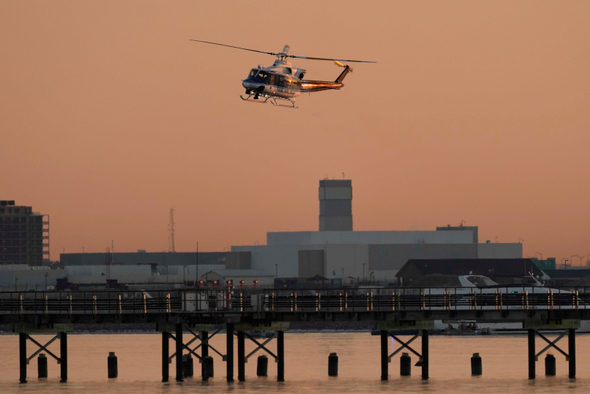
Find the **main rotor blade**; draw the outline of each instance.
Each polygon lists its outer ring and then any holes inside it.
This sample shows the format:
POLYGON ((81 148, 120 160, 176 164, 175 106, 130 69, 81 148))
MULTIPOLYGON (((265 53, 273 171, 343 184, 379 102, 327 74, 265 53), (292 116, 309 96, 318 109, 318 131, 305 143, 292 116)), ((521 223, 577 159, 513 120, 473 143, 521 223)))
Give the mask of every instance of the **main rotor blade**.
POLYGON ((297 56, 291 55, 287 55, 287 57, 302 59, 312 60, 333 61, 349 62, 364 63, 378 63, 375 61, 367 61, 359 60, 341 59, 329 58, 309 57, 297 56))
POLYGON ((260 53, 272 55, 277 55, 277 53, 268 52, 257 50, 246 48, 224 44, 206 41, 199 40, 193 39, 188 39, 191 41, 199 42, 204 43, 221 46, 248 51, 260 53))

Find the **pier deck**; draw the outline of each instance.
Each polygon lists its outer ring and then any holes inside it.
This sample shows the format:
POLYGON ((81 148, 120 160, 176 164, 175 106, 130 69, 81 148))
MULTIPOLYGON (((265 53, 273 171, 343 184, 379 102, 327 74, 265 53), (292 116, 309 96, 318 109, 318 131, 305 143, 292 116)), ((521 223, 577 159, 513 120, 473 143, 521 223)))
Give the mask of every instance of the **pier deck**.
MULTIPOLYGON (((513 287, 479 289, 441 288, 282 289, 221 288, 145 291, 86 291, 0 292, 0 324, 12 324, 14 332, 19 333, 20 381, 25 384, 27 363, 43 349, 59 362, 62 382, 67 381, 67 333, 73 331, 76 324, 124 324, 153 323, 155 328, 162 333, 162 370, 163 382, 169 379, 169 364, 176 357, 176 381, 183 380, 183 354, 197 358, 207 369, 212 365, 209 349, 221 356, 227 367, 227 382, 233 382, 234 367, 234 332, 238 337, 238 380, 245 380, 243 364, 248 360, 243 352, 246 337, 277 360, 278 381, 284 380, 284 332, 292 321, 323 322, 372 321, 381 335, 381 357, 382 379, 386 380, 388 375, 387 365, 395 354, 387 355, 387 337, 392 337, 410 351, 419 356, 423 379, 428 379, 429 357, 429 332, 434 326, 434 320, 470 320, 480 322, 521 322, 528 333, 529 355, 529 378, 535 379, 535 364, 539 355, 550 347, 558 349, 570 362, 569 376, 574 379, 576 370, 575 349, 575 330, 580 327, 580 320, 590 320, 590 288, 567 289, 527 288, 516 292, 513 287), (219 331, 219 326, 223 326, 227 337, 225 354, 211 347, 208 340, 219 331), (245 332, 263 330, 276 332, 262 344, 245 332), (539 331, 548 329, 565 330, 562 336, 550 343, 539 331), (30 336, 40 333, 56 333, 55 337, 43 346, 30 336), (419 333, 406 343, 396 337, 399 330, 411 330, 419 333), (535 351, 535 339, 537 335, 550 344, 538 354, 535 351), (558 348, 555 343, 567 334, 568 340, 568 354, 558 348), (60 356, 53 354, 47 347, 59 338, 60 356), (40 348, 29 358, 26 349, 28 340, 40 348), (420 335, 422 348, 420 353, 408 345, 420 335), (170 357, 168 341, 175 340, 175 353, 170 357), (276 352, 269 351, 267 343, 274 339, 276 343, 276 352), (194 337, 187 343, 183 342, 183 334, 188 331, 194 337), (201 356, 195 351, 200 347, 202 351, 201 356), (194 342, 198 344, 194 349, 190 345, 194 342)), ((208 379, 211 373, 203 369, 203 379, 208 379)))

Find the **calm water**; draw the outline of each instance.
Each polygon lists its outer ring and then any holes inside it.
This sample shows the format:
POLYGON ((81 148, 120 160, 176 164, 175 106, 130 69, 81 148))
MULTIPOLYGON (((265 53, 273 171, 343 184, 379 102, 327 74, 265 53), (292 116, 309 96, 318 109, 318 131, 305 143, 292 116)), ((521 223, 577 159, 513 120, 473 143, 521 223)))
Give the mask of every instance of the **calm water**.
MULTIPOLYGON (((527 378, 527 336, 448 337, 430 336, 430 380, 423 382, 420 378, 421 368, 413 367, 411 377, 400 378, 399 373, 399 360, 397 356, 389 365, 390 381, 381 383, 380 378, 380 338, 366 333, 286 333, 285 335, 285 383, 276 383, 276 364, 269 358, 269 378, 256 378, 256 353, 246 365, 246 383, 237 383, 237 364, 235 368, 235 383, 228 385, 225 380, 225 363, 215 354, 215 377, 204 383, 200 381, 200 364, 195 363, 195 378, 186 378, 183 383, 175 383, 175 363, 170 365, 171 383, 161 383, 161 337, 157 334, 70 335, 68 339, 69 355, 69 381, 65 384, 59 383, 59 365, 49 357, 49 379, 37 379, 37 363, 34 359, 28 367, 28 384, 18 384, 18 337, 13 335, 0 336, 0 393, 103 393, 107 391, 118 393, 249 393, 270 392, 293 393, 376 393, 396 391, 434 393, 519 393, 527 392, 544 393, 568 392, 573 393, 588 393, 590 389, 590 335, 577 335, 577 378, 574 382, 567 377, 567 364, 563 356, 554 351, 557 361, 557 377, 544 377, 544 354, 537 363, 537 379, 531 383, 527 378), (117 353, 119 365, 119 378, 107 379, 107 357, 109 350, 117 353), (483 360, 483 377, 470 377, 470 358, 473 352, 479 352, 483 360), (327 377, 327 360, 330 352, 337 352, 339 357, 339 378, 327 377)), ((225 337, 218 335, 212 339, 212 345, 223 353, 225 337)), ((34 336, 44 344, 50 336, 34 336)), ((537 352, 544 347, 541 339, 537 338, 537 352)), ((56 342, 49 347, 56 353, 60 350, 56 342)), ((567 339, 558 342, 567 351, 567 339)), ((29 355, 35 350, 29 341, 28 348, 29 355)), ((247 343, 247 354, 254 347, 247 343)), ((276 348, 274 340, 270 347, 273 352, 276 348)), ((412 364, 418 360, 413 355, 412 364)), ((395 348, 390 343, 390 352, 395 348)))

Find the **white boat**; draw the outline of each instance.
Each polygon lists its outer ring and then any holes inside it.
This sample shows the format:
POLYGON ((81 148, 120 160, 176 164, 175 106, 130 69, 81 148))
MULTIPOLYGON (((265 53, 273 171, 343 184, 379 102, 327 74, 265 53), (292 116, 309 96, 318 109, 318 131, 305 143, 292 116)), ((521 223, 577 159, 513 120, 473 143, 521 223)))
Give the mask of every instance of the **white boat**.
MULTIPOLYGON (((544 287, 538 280, 532 276, 534 285, 517 286, 513 285, 502 286, 485 276, 475 275, 457 276, 462 287, 437 288, 423 289, 424 293, 428 295, 444 295, 444 305, 437 305, 430 308, 435 310, 446 309, 464 310, 469 309, 485 310, 503 309, 522 309, 523 302, 527 302, 527 308, 532 310, 536 309, 545 310, 548 304, 557 309, 590 309, 590 305, 577 297, 579 295, 567 290, 544 287), (485 303, 476 304, 476 296, 485 299, 485 303), (562 301, 565 299, 569 301, 565 303, 554 300, 562 301), (539 299, 543 300, 542 304, 538 303, 539 299)), ((523 322, 478 323, 474 320, 435 320, 433 328, 449 335, 477 335, 477 333, 502 334, 523 334, 527 332, 523 327, 523 322), (477 331, 461 330, 461 324, 467 325, 472 324, 477 324, 477 331)), ((580 320, 581 327, 575 331, 578 333, 590 333, 590 320, 580 320)))

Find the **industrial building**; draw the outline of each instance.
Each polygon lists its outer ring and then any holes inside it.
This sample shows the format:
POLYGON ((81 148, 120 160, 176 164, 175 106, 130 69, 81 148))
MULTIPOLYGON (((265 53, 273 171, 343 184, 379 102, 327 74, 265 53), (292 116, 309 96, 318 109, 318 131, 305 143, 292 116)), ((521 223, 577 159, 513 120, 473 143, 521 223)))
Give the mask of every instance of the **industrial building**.
POLYGON ((202 252, 198 253, 194 252, 148 252, 141 250, 136 253, 66 253, 60 254, 60 263, 64 266, 68 267, 75 266, 118 265, 146 265, 152 267, 183 266, 212 265, 225 264, 226 256, 227 252, 202 252))
POLYGON ((376 281, 395 282, 397 273, 409 259, 515 259, 522 258, 522 243, 479 243, 477 226, 453 226, 437 227, 435 231, 354 231, 352 217, 352 185, 350 180, 321 180, 319 187, 319 231, 291 232, 268 232, 266 245, 232 246, 231 251, 250 256, 240 259, 249 265, 234 266, 235 259, 226 261, 226 269, 254 269, 274 273, 279 278, 309 278, 317 276, 328 278, 356 278, 360 281, 376 281))
POLYGON ((60 262, 68 276, 71 283, 82 285, 99 285, 106 284, 108 280, 116 280, 122 283, 151 284, 168 284, 194 282, 197 277, 197 269, 199 277, 212 270, 224 269, 228 252, 161 252, 150 253, 142 250, 135 253, 65 253, 60 255, 60 262))
POLYGON ((41 266, 45 260, 49 261, 49 216, 34 212, 30 206, 24 206, 16 205, 14 200, 0 200, 0 265, 16 265, 41 266))
MULTIPOLYGON (((290 282, 304 282, 311 278, 324 278, 333 283, 369 283, 381 282, 387 284, 396 283, 396 274, 409 259, 522 259, 522 243, 479 243, 478 226, 450 226, 438 227, 433 231, 354 231, 352 209, 352 180, 321 180, 319 184, 319 231, 285 232, 268 232, 266 245, 232 246, 230 252, 210 252, 198 254, 199 278, 214 270, 220 278, 243 276, 253 280, 258 276, 265 281, 270 277, 277 277, 290 282)), ((74 273, 73 267, 79 267, 78 271, 88 273, 98 270, 106 277, 116 279, 115 270, 107 268, 118 266, 136 266, 142 277, 136 279, 142 282, 161 282, 165 279, 171 283, 180 283, 187 277, 195 278, 198 253, 149 253, 140 250, 138 253, 84 253, 62 254, 60 260, 64 267, 74 273)))

